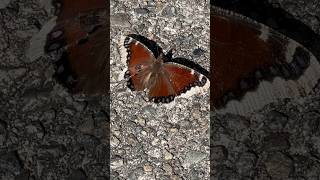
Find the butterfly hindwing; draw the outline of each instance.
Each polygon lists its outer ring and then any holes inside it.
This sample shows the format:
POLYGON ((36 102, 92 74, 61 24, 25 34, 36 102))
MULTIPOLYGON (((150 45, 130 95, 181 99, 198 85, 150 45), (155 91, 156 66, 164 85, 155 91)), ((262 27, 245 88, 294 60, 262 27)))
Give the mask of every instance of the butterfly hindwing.
POLYGON ((206 82, 207 79, 205 77, 194 70, 183 65, 171 62, 166 62, 163 67, 163 72, 154 80, 154 85, 150 87, 149 92, 149 98, 157 102, 169 103, 177 96, 182 94, 186 92, 192 88, 196 86, 202 87, 206 82))
POLYGON ((212 83, 211 88, 211 105, 217 108, 225 107, 231 109, 230 112, 242 113, 249 112, 273 101, 278 98, 291 97, 297 97, 310 92, 320 74, 315 71, 320 67, 315 57, 307 50, 297 42, 278 33, 268 27, 238 14, 214 7, 211 12, 213 17, 211 22, 213 27, 211 30, 212 62, 211 66, 212 70, 211 79, 212 83))
POLYGON ((165 67, 165 71, 166 71, 173 87, 177 95, 179 95, 196 86, 203 86, 206 82, 206 78, 195 70, 182 65, 170 62, 169 62, 164 65, 165 67))

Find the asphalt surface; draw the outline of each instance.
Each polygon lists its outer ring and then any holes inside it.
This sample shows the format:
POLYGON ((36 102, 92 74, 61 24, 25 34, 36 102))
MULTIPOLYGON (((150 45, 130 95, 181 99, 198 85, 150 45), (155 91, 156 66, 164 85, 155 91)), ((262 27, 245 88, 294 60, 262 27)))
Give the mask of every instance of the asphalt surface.
MULTIPOLYGON (((99 180, 108 179, 109 159, 109 142, 111 149, 111 179, 209 179, 210 173, 210 135, 211 137, 211 176, 216 179, 320 179, 320 138, 319 85, 310 95, 297 99, 288 99, 270 104, 248 117, 233 115, 221 116, 212 111, 210 123, 209 91, 187 98, 178 98, 172 108, 147 102, 146 94, 142 92, 132 92, 126 86, 121 74, 126 66, 121 61, 121 36, 131 33, 141 34, 155 41, 165 50, 176 47, 175 57, 182 57, 190 59, 209 70, 209 30, 209 1, 185 1, 181 0, 165 1, 121 1, 111 0, 110 65, 111 108, 110 113, 106 111, 109 101, 108 97, 89 98, 82 95, 72 95, 52 77, 55 71, 54 62, 60 54, 45 54, 37 47, 42 45, 43 28, 53 17, 53 8, 48 0, 0 0, 0 155, 0 179, 95 179, 99 180), (112 140, 108 141, 109 133, 112 140)), ((315 0, 307 2, 292 0, 270 0, 274 5, 286 10, 305 23, 316 32, 320 33, 320 4, 315 0)))
POLYGON ((187 98, 177 98, 171 108, 164 105, 157 105, 148 101, 147 95, 143 92, 132 92, 126 86, 126 82, 121 79, 124 74, 120 73, 127 67, 121 61, 121 36, 133 33, 143 35, 155 41, 166 51, 175 46, 176 50, 173 56, 187 58, 201 65, 208 70, 209 66, 209 2, 203 1, 198 2, 178 0, 178 1, 137 1, 112 1, 111 6, 111 119, 111 166, 112 176, 127 179, 209 179, 209 91, 187 98))

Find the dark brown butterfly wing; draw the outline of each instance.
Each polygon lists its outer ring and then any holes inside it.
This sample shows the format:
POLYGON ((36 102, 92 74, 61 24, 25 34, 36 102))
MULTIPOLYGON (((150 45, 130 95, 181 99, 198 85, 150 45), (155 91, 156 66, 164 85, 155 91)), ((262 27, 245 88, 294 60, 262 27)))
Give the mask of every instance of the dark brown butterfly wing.
POLYGON ((166 62, 163 66, 163 72, 153 81, 157 82, 150 88, 149 93, 149 98, 155 100, 153 101, 158 102, 169 103, 177 96, 187 92, 192 88, 197 86, 201 87, 204 86, 207 80, 203 75, 192 69, 182 65, 171 62, 166 62))
POLYGON ((310 92, 310 91, 317 81, 315 79, 320 76, 315 70, 319 68, 319 64, 311 53, 296 42, 282 35, 263 25, 239 15, 217 8, 213 8, 211 12, 212 13, 211 44, 212 48, 211 85, 211 105, 218 108, 227 104, 231 100, 239 100, 244 103, 233 103, 232 106, 246 109, 243 111, 250 111, 250 109, 258 108, 264 104, 281 97, 293 97, 310 92), (247 96, 248 91, 258 90, 257 88, 259 83, 263 84, 258 95, 253 93, 247 96), (274 80, 277 84, 271 85, 274 80), (280 84, 279 77, 283 80, 280 84))
POLYGON ((130 89, 133 90, 141 91, 149 87, 149 83, 148 81, 149 75, 151 72, 151 67, 154 61, 156 60, 152 52, 143 44, 139 41, 129 36, 127 36, 124 41, 124 46, 126 49, 126 61, 128 68, 127 72, 126 73, 126 78, 128 79, 127 84, 130 89))
POLYGON ((56 26, 53 29, 48 35, 45 49, 48 52, 63 48, 65 49, 61 59, 57 63, 59 69, 64 69, 56 74, 57 78, 73 92, 82 92, 88 94, 107 93, 108 77, 108 72, 107 67, 109 50, 108 43, 108 29, 106 16, 108 8, 106 2, 102 0, 95 0, 91 1, 87 0, 81 0, 76 2, 69 0, 53 1, 58 10, 58 14, 56 26))

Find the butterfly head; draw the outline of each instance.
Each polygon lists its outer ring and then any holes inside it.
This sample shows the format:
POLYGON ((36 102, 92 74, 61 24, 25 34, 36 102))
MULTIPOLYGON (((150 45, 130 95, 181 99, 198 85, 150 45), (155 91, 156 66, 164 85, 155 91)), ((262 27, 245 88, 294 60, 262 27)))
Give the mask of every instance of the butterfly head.
POLYGON ((159 57, 158 57, 156 61, 153 62, 153 70, 156 72, 158 72, 163 64, 165 60, 165 55, 161 53, 159 57))

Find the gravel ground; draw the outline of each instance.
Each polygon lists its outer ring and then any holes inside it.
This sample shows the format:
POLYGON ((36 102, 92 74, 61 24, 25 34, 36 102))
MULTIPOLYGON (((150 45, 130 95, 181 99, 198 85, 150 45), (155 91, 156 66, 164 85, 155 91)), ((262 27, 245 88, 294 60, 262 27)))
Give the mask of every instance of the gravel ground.
MULTIPOLYGON (((54 55, 44 55, 42 49, 34 52, 38 58, 30 58, 30 43, 41 34, 40 30, 53 16, 50 10, 50 1, 44 1, 32 0, 28 1, 20 0, 13 0, 0 10, 0 82, 0 179, 6 180, 15 179, 19 180, 26 179, 108 179, 109 163, 108 117, 107 108, 108 100, 104 98, 88 98, 77 95, 72 95, 52 78, 54 71, 53 60, 58 58, 54 55)), ((1 1, 0 8, 6 5, 1 1)))
MULTIPOLYGON (((0 179, 95 179, 99 180, 108 179, 109 159, 109 118, 107 97, 90 98, 79 95, 72 95, 52 78, 54 71, 53 61, 57 58, 57 54, 47 55, 40 51, 36 51, 36 56, 30 56, 30 43, 41 34, 40 30, 53 16, 49 0, 0 0, 0 155, 0 179)), ((112 0, 111 5, 111 38, 111 110, 110 114, 111 134, 111 179, 209 179, 209 100, 208 92, 194 96, 189 99, 181 98, 176 100, 174 107, 170 108, 145 102, 145 93, 131 92, 120 77, 125 65, 120 62, 120 36, 132 33, 137 33, 153 39, 166 50, 175 45, 178 50, 174 56, 189 58, 209 70, 209 1, 185 1, 181 0, 165 1, 124 1, 112 0)), ((213 112, 211 117, 211 150, 212 174, 215 179, 320 179, 320 135, 319 88, 316 88, 313 94, 297 100, 286 100, 269 105, 249 117, 240 117, 235 115, 221 116, 213 112)), ((319 22, 320 14, 318 1, 272 0, 269 1, 293 14, 316 32, 320 32, 319 22)))
POLYGON ((111 148, 111 159, 112 176, 124 179, 209 179, 209 95, 208 91, 201 95, 194 96, 189 99, 181 98, 176 100, 174 108, 167 108, 162 105, 156 105, 145 100, 146 97, 144 93, 131 92, 124 81, 119 81, 122 70, 126 67, 121 62, 120 56, 121 36, 132 33, 140 34, 152 39, 158 43, 165 51, 175 46, 177 50, 173 57, 184 57, 195 61, 207 69, 209 68, 209 1, 186 1, 182 0, 166 1, 139 1, 111 1, 111 51, 111 148))

